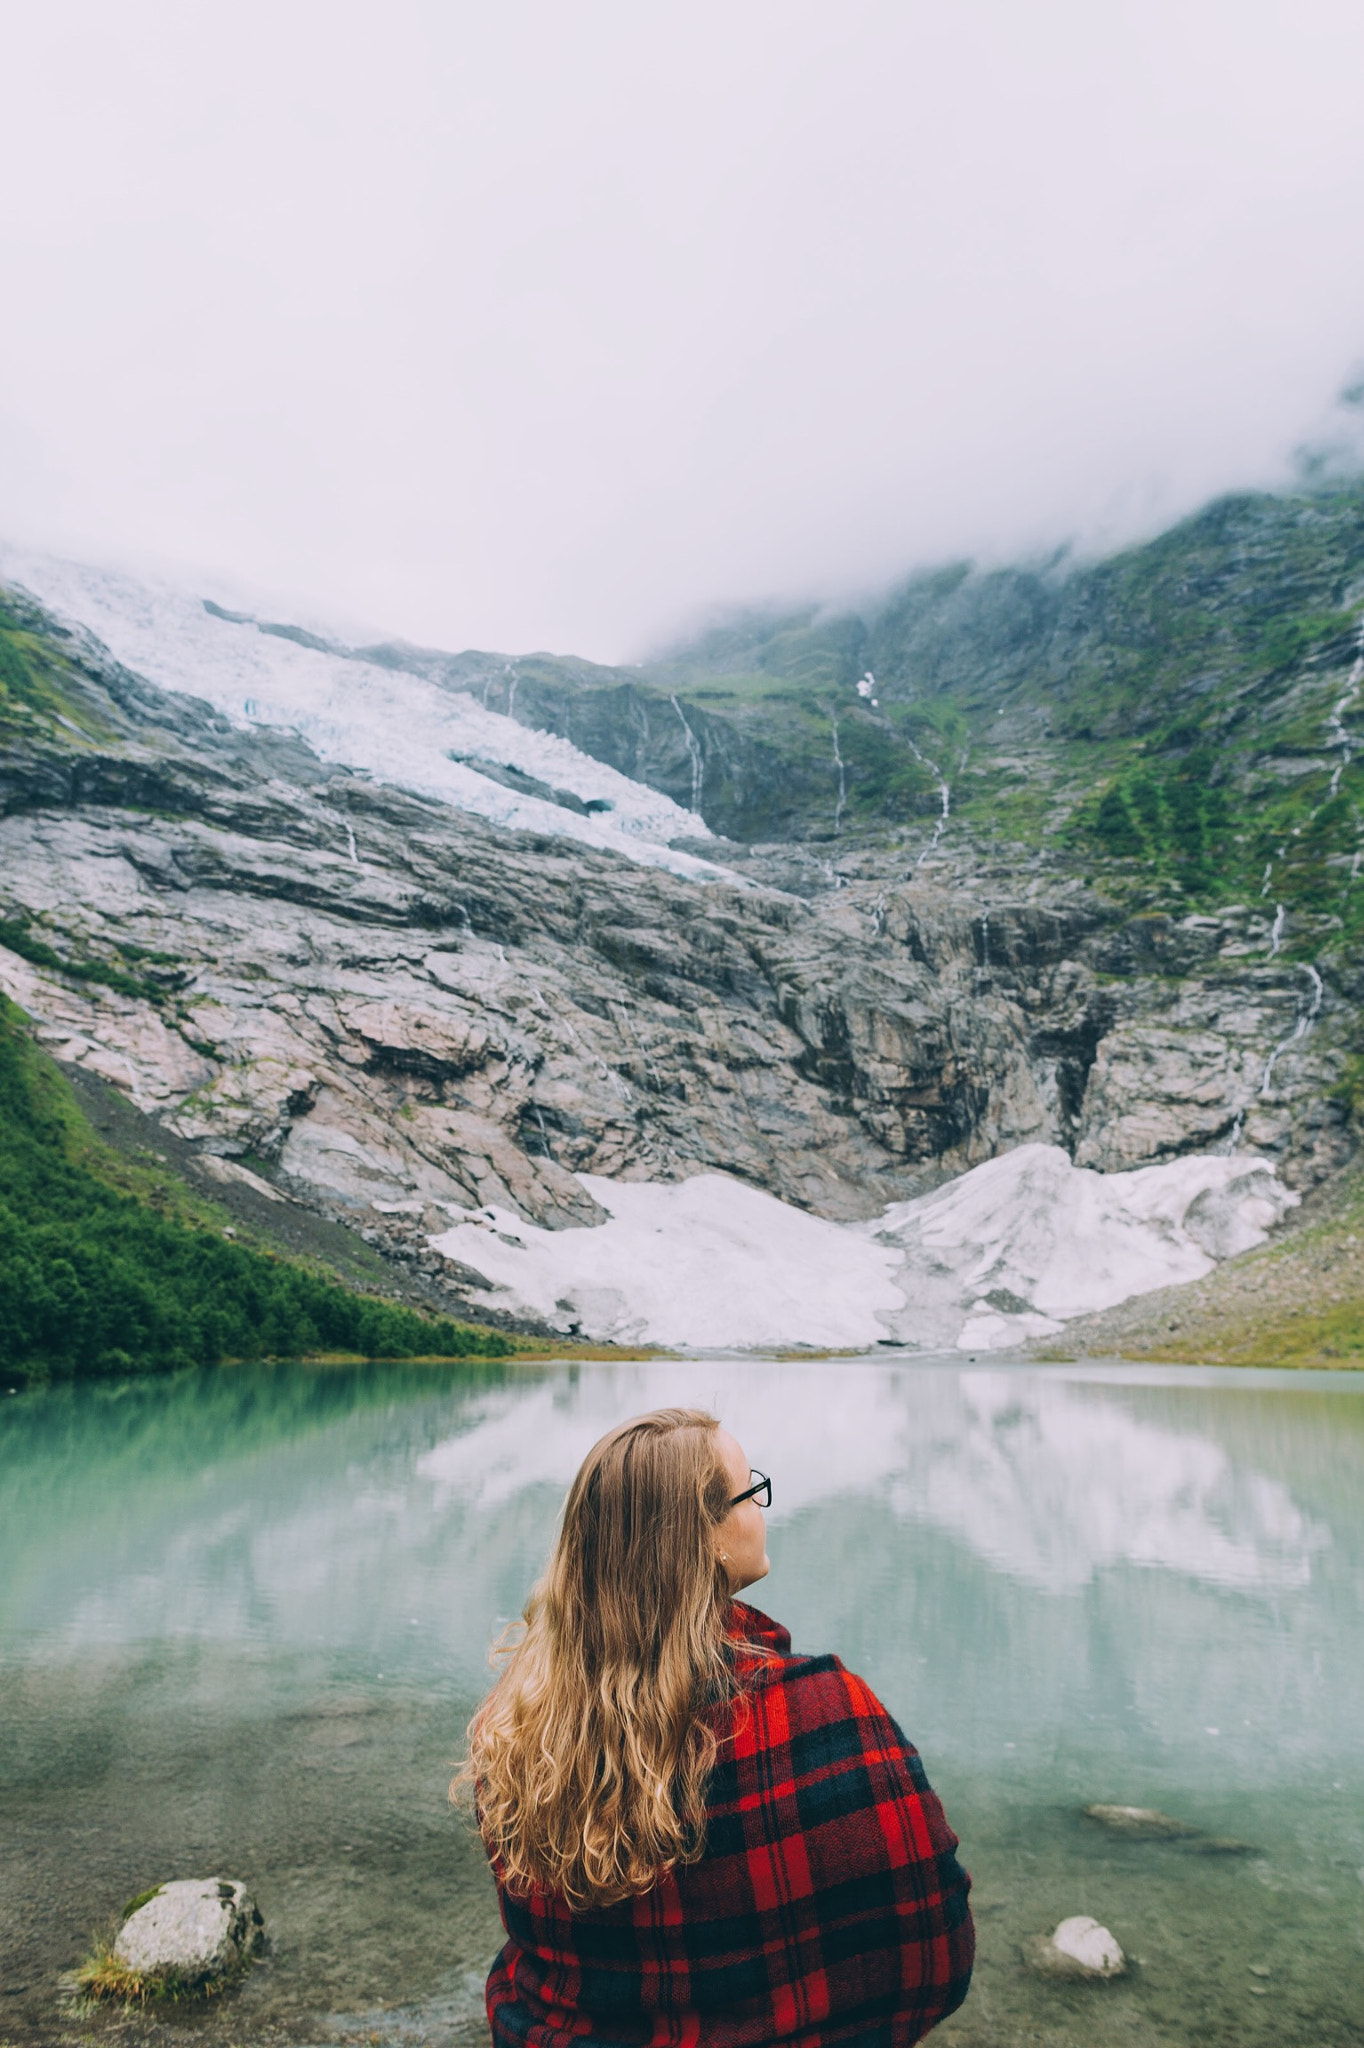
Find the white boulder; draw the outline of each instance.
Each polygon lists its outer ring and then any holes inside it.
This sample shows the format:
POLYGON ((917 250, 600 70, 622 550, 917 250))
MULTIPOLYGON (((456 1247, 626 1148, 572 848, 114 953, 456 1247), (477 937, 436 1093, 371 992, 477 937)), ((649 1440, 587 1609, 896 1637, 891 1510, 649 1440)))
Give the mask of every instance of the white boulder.
POLYGON ((263 1918, 245 1886, 237 1880, 214 1877, 166 1882, 126 1917, 114 1944, 112 1960, 132 1974, 143 1977, 174 1977, 192 1985, 226 1975, 246 1961, 263 1940, 263 1918))
POLYGON ((1090 1915, 1074 1915, 1060 1922, 1050 1936, 1036 1937, 1024 1947, 1024 1959, 1033 1970, 1046 1976, 1106 1980, 1124 1975, 1127 1965, 1123 1951, 1112 1933, 1090 1915))

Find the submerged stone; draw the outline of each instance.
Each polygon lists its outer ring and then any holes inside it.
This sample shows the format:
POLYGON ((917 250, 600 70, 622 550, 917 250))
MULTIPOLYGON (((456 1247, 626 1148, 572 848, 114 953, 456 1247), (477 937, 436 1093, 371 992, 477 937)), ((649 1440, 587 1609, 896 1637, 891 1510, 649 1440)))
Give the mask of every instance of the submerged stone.
POLYGON ((1201 1835, 1201 1831, 1190 1824, 1157 1810, 1119 1804, 1095 1803, 1086 1806, 1083 1810, 1086 1817, 1098 1823, 1112 1833, 1136 1839, 1192 1839, 1201 1835))
POLYGON ((1185 1852, 1193 1855, 1213 1857, 1238 1857, 1257 1856, 1263 1853, 1256 1845, 1234 1838, 1198 1835, 1184 1844, 1185 1852))
POLYGON ((1126 1958, 1118 1942, 1109 1930, 1091 1916, 1077 1915, 1063 1919, 1049 1936, 1034 1936, 1023 1946, 1023 1958, 1028 1967, 1039 1974, 1057 1978, 1107 1980, 1123 1975, 1127 1967, 1126 1958))
POLYGON ((263 1919, 245 1885, 238 1881, 212 1877, 166 1882, 136 1906, 123 1923, 113 1947, 113 1961, 134 1977, 175 1979, 189 1986, 207 1983, 230 1974, 248 1960, 263 1940, 263 1919))

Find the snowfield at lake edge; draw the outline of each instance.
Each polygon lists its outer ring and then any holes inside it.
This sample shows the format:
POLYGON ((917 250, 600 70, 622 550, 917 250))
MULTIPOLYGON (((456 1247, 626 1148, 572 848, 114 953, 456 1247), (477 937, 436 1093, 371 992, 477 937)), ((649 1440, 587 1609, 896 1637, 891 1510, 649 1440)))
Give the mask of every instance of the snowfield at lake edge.
POLYGON ((1256 1155, 1199 1155, 1111 1176, 1074 1166, 1062 1148, 1029 1143, 860 1225, 827 1222, 722 1174, 702 1174, 671 1184, 578 1177, 608 1218, 598 1226, 546 1231, 498 1208, 455 1212, 451 1229, 431 1236, 432 1247, 490 1282, 489 1306, 593 1341, 760 1350, 789 1344, 852 1349, 890 1341, 921 1350, 1001 1351, 1061 1330, 1065 1321, 1151 1290, 1201 1278, 1221 1259, 1257 1245, 1298 1199, 1256 1155))

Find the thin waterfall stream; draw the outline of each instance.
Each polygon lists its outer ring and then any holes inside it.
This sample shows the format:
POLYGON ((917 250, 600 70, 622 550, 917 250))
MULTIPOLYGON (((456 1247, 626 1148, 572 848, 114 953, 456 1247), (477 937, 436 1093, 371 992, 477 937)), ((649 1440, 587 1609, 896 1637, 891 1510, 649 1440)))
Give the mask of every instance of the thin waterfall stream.
POLYGON ((701 748, 675 694, 669 698, 683 729, 691 765, 691 810, 701 817, 702 792, 704 775, 704 762, 701 748))
POLYGON ((938 763, 924 754, 913 740, 907 737, 907 744, 917 760, 926 768, 936 780, 941 809, 931 836, 917 857, 916 866, 922 865, 939 844, 950 817, 950 786, 938 763))
POLYGON ((1275 1066, 1282 1055, 1308 1035, 1321 1009, 1324 993, 1323 981, 1318 969, 1310 963, 1303 963, 1303 971, 1309 980, 1310 994, 1305 1005, 1300 1002, 1298 1015, 1293 1028, 1273 1049, 1268 1057, 1258 1094, 1262 1100, 1268 1096, 1275 1066))
POLYGON ((837 711, 830 712, 833 742, 833 757, 837 773, 837 795, 834 817, 834 836, 840 836, 842 819, 846 809, 847 793, 845 764, 841 752, 837 711))

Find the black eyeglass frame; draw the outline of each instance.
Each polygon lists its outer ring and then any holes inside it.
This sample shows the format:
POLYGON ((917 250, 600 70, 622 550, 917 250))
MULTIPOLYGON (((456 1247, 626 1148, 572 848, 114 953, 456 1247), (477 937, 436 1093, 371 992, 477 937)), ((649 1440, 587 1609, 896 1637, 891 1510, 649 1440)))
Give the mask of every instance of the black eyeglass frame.
POLYGON ((770 1477, 757 1471, 757 1468, 750 1468, 750 1473, 756 1483, 732 1498, 728 1504, 732 1508, 765 1492, 765 1499, 757 1501, 758 1506, 764 1509, 770 1508, 772 1499, 772 1483, 770 1477))

